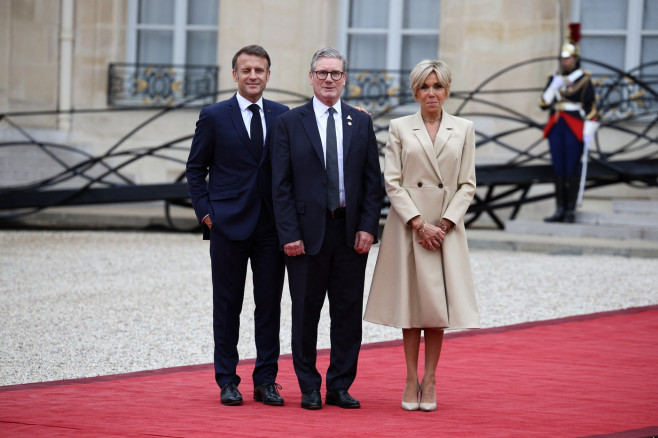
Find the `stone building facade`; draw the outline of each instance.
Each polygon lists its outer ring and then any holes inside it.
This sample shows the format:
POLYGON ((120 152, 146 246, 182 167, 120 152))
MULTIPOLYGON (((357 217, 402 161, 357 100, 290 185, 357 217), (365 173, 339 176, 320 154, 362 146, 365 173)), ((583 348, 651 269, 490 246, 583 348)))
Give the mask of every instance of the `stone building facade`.
MULTIPOLYGON (((168 153, 177 160, 184 160, 198 114, 199 105, 164 114, 120 144, 122 137, 156 114, 154 106, 119 111, 116 105, 109 104, 110 64, 138 63, 135 53, 144 48, 136 40, 139 30, 158 32, 158 27, 139 26, 141 7, 149 9, 155 18, 187 13, 205 25, 184 27, 188 33, 199 29, 200 35, 214 24, 211 58, 218 69, 215 85, 222 100, 236 90, 231 74, 231 58, 237 49, 250 43, 266 47, 273 61, 271 78, 266 91, 267 98, 297 101, 312 94, 308 76, 310 58, 318 47, 335 46, 345 53, 365 53, 351 60, 349 65, 363 64, 365 59, 377 64, 382 60, 370 52, 369 41, 389 57, 420 56, 445 60, 453 69, 453 90, 471 91, 496 72, 530 59, 556 56, 563 41, 565 25, 588 9, 588 0, 329 0, 160 0, 153 2, 142 0, 0 0, 0 113, 9 115, 0 124, 0 140, 21 140, 25 135, 6 122, 14 122, 39 141, 72 146, 95 157, 112 148, 137 148, 174 140, 177 147, 168 153), (213 4, 212 18, 199 9, 213 4), (386 23, 368 28, 368 22, 378 19, 386 23), (22 112, 44 112, 25 116, 22 112), (427 25, 428 16, 435 26, 427 25), (169 15, 163 9, 174 8, 169 15)), ((0 148, 0 186, 15 185, 37 180, 57 171, 60 165, 34 148, 0 148)), ((557 65, 555 60, 531 63, 487 84, 488 91, 543 87, 547 76, 557 65)), ((122 169, 126 177, 138 183, 159 183, 174 180, 182 169, 179 161, 136 162, 122 169)), ((500 95, 501 102, 518 112, 542 123, 546 116, 537 106, 538 94, 510 93, 500 95)), ((478 163, 506 160, 505 150, 484 147, 478 154, 478 163)), ((506 121, 476 115, 476 124, 486 130, 503 130, 506 121)), ((409 59, 401 63, 389 59, 380 63, 386 68, 409 69, 409 59)), ((492 111, 490 106, 473 102, 468 112, 492 111)), ((78 153, 62 152, 64 161, 75 162, 78 153)), ((651 0, 627 0, 645 10, 651 0)), ((655 32, 648 26, 649 49, 655 32)), ((453 99, 447 109, 454 110, 460 101, 453 99)), ((122 157, 112 157, 111 162, 121 162, 122 157)), ((412 104, 400 111, 414 111, 412 104)))

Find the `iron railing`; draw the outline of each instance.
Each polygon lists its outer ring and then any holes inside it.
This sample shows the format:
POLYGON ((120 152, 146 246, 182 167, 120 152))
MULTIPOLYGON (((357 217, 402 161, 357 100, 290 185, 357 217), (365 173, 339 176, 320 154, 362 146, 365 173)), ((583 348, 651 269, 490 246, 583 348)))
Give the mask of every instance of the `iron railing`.
MULTIPOLYGON (((599 116, 608 121, 640 117, 655 112, 658 101, 655 91, 658 84, 658 76, 645 73, 658 68, 658 61, 647 63, 626 72, 598 61, 583 59, 583 61, 601 66, 605 72, 593 76, 598 102, 599 116)), ((409 70, 378 70, 348 69, 346 86, 342 98, 354 105, 362 106, 371 112, 381 114, 399 106, 414 102, 413 94, 409 86, 409 70)), ((508 89, 493 91, 487 91, 485 86, 510 70, 509 68, 495 73, 484 81, 470 93, 458 92, 460 98, 467 102, 476 94, 483 96, 490 94, 503 95, 507 93, 530 92, 541 93, 541 88, 508 89)), ((514 69, 536 62, 550 61, 555 58, 546 57, 515 64, 510 68, 514 69)))
POLYGON ((344 99, 354 105, 361 106, 374 113, 383 113, 399 106, 414 102, 414 98, 409 86, 409 77, 410 71, 398 70, 348 70, 346 86, 343 95, 344 99))
MULTIPOLYGON (((135 144, 136 134, 160 118, 169 117, 178 110, 227 98, 234 90, 194 94, 183 100, 184 91, 172 101, 167 93, 158 91, 172 86, 170 79, 157 79, 163 81, 149 94, 144 90, 123 101, 131 108, 121 108, 117 101, 108 109, 70 111, 73 115, 91 112, 144 111, 144 97, 149 96, 147 103, 155 107, 151 115, 124 134, 118 133, 116 142, 104 153, 92 156, 87 152, 88 148, 59 143, 47 142, 23 127, 29 125, 29 117, 58 114, 57 110, 26 113, 0 114, 0 123, 17 133, 18 140, 0 142, 0 148, 32 148, 53 160, 55 168, 51 176, 17 185, 0 186, 0 219, 10 220, 58 205, 89 204, 165 200, 167 219, 173 229, 179 228, 170 220, 169 211, 172 205, 189 207, 184 178, 185 161, 180 156, 189 150, 192 131, 174 139, 161 138, 156 145, 135 144), (135 162, 165 160, 180 165, 180 172, 173 182, 148 185, 137 184, 125 170, 135 162), (140 105, 129 105, 130 99, 143 101, 140 105), (69 159, 59 159, 65 153, 69 159), (74 181, 81 182, 71 189, 74 181)), ((523 206, 551 197, 552 193, 533 194, 529 189, 535 184, 548 182, 552 177, 550 155, 542 133, 545 117, 538 121, 506 104, 508 96, 522 94, 536 102, 544 84, 533 84, 529 87, 518 81, 519 70, 531 64, 555 59, 546 57, 517 63, 491 75, 471 91, 452 90, 451 99, 458 107, 452 113, 462 117, 483 120, 497 119, 505 123, 475 124, 476 147, 498 147, 506 159, 499 163, 476 166, 478 192, 466 218, 467 226, 486 216, 501 228, 504 224, 503 213, 513 219, 523 206), (495 85, 497 80, 511 74, 520 87, 506 90, 495 85), (490 127, 505 126, 496 132, 490 127)), ((597 92, 603 116, 602 123, 589 154, 590 162, 586 190, 610 184, 623 183, 642 188, 658 187, 658 93, 653 85, 635 76, 633 71, 622 71, 606 65, 609 75, 597 77, 597 92), (624 138, 611 145, 609 138, 624 138)), ((376 131, 383 133, 388 129, 388 114, 394 109, 413 101, 408 85, 408 72, 382 72, 350 71, 343 99, 353 105, 361 105, 371 111, 376 131)), ((267 97, 294 107, 306 102, 309 96, 268 88, 267 97)), ((383 155, 385 140, 380 136, 380 151, 383 155)), ((216 78, 217 69, 208 71, 209 77, 216 78)), ((200 86, 212 90, 216 82, 200 86)), ((174 92, 186 89, 181 82, 174 92)), ((384 217, 388 209, 387 202, 381 211, 384 217)), ((156 69, 148 72, 157 77, 156 69)))
POLYGON ((204 106, 212 103, 217 90, 218 66, 212 65, 173 65, 151 64, 111 63, 108 68, 108 87, 107 100, 108 106, 119 107, 165 107, 185 102, 189 106, 204 106))

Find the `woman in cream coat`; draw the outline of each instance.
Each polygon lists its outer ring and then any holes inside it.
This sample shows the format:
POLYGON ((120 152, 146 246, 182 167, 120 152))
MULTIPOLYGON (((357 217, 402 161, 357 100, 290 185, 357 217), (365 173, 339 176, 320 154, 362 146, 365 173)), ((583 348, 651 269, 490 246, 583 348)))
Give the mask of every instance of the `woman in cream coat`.
POLYGON ((385 158, 385 175, 386 189, 391 205, 383 235, 364 318, 370 322, 402 328, 407 374, 402 401, 403 410, 436 410, 435 373, 441 351, 444 329, 479 328, 479 317, 471 274, 470 262, 463 219, 475 192, 475 150, 474 127, 471 121, 447 114, 442 107, 449 94, 452 74, 444 62, 423 60, 412 70, 409 83, 421 110, 416 114, 391 120, 385 158), (418 377, 418 361, 421 331, 424 331, 425 345, 424 377, 421 384, 418 377))

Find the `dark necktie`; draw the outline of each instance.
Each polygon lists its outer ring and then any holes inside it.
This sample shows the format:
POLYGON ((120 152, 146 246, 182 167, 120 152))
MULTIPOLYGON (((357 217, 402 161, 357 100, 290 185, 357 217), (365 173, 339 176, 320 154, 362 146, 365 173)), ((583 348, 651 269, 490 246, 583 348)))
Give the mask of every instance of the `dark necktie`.
POLYGON ((250 125, 250 137, 256 153, 259 158, 262 154, 263 144, 263 128, 258 104, 251 104, 248 108, 253 112, 250 125))
POLYGON ((327 178, 326 201, 327 209, 334 212, 339 206, 339 176, 337 152, 337 144, 335 123, 333 114, 337 111, 331 106, 328 110, 329 113, 327 122, 326 139, 326 168, 327 178))

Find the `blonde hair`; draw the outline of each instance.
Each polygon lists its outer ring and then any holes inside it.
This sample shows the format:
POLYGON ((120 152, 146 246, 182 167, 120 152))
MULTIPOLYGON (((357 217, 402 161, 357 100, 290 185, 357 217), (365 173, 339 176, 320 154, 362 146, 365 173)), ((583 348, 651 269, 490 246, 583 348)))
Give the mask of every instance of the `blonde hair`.
POLYGON ((436 60, 422 60, 414 67, 410 74, 410 89, 412 90, 415 100, 417 93, 420 89, 428 76, 433 72, 437 75, 440 85, 445 89, 449 98, 451 81, 451 70, 445 62, 436 60))

